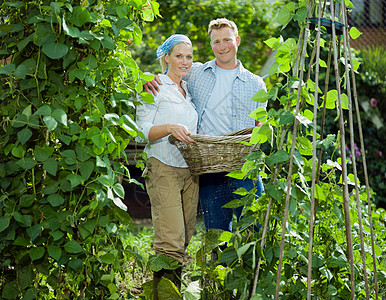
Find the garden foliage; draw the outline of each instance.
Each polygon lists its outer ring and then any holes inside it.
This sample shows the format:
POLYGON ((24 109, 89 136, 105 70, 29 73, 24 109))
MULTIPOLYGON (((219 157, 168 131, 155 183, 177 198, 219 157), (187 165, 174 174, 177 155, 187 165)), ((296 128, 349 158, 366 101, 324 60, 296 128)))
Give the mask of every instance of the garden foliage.
MULTIPOLYGON (((301 84, 299 77, 293 71, 298 54, 298 39, 271 38, 264 42, 276 52, 276 60, 269 71, 269 76, 274 77, 273 85, 267 92, 261 91, 252 98, 256 101, 278 101, 279 108, 266 111, 258 109, 250 115, 265 124, 260 128, 255 128, 251 140, 251 145, 260 145, 259 150, 250 154, 241 170, 232 172, 230 176, 241 179, 247 176, 256 180, 258 174, 263 177, 266 193, 256 201, 253 191, 239 190, 240 195, 245 195, 242 201, 236 200, 227 204, 231 209, 246 204, 242 219, 236 224, 236 233, 209 231, 203 248, 197 254, 196 262, 202 269, 201 280, 204 286, 201 296, 206 299, 270 299, 276 295, 279 256, 283 254, 283 267, 280 276, 279 296, 285 299, 303 299, 307 297, 307 273, 310 230, 311 204, 311 181, 313 174, 318 174, 319 180, 315 186, 316 207, 312 254, 311 295, 323 299, 351 299, 350 270, 345 213, 343 208, 342 151, 339 128, 334 131, 329 131, 321 138, 320 118, 315 128, 313 122, 314 114, 313 109, 315 90, 315 62, 310 60, 312 50, 316 47, 315 31, 311 31, 307 44, 307 55, 303 85, 299 88, 301 84), (288 183, 290 154, 293 141, 293 127, 296 119, 299 125, 295 142, 294 162, 289 190, 288 183), (266 219, 266 209, 270 209, 267 237, 263 249, 261 245, 262 230, 257 230, 266 219), (313 167, 312 156, 314 147, 322 153, 320 169, 313 167), (207 265, 205 257, 214 248, 219 254, 219 262, 207 265), (261 267, 256 287, 256 294, 252 295, 255 273, 260 258, 261 267), (285 201, 290 192, 287 222, 283 228, 285 201), (294 113, 298 92, 301 101, 299 114, 294 113), (219 250, 218 245, 226 241, 229 246, 223 251, 219 250), (284 233, 284 253, 280 251, 280 241, 284 233), (318 139, 316 145, 311 144, 314 130, 318 139), (306 76, 309 69, 311 76, 306 76)), ((375 297, 375 276, 370 235, 370 215, 365 184, 359 182, 359 207, 361 211, 364 234, 364 266, 361 255, 359 219, 353 173, 348 173, 350 217, 353 243, 355 296, 359 299, 366 298, 364 273, 366 269, 371 297, 375 297)), ((372 214, 375 237, 374 251, 377 270, 378 296, 382 297, 386 291, 385 220, 385 211, 372 205, 372 214)), ((278 21, 284 27, 294 19, 304 29, 308 11, 303 0, 299 4, 289 3, 279 12, 278 21)), ((338 93, 335 87, 329 89, 324 100, 323 94, 324 82, 319 82, 318 95, 318 113, 322 111, 325 100, 328 119, 338 121, 338 93)), ((339 59, 342 93, 340 98, 346 120, 349 103, 345 82, 344 61, 339 59)), ((323 28, 321 45, 326 48, 332 37, 323 28)), ((319 60, 320 74, 327 71, 327 60, 319 60)), ((349 67, 358 70, 359 63, 353 59, 349 67)), ((363 169, 360 161, 356 168, 363 169)), ((347 141, 350 135, 346 132, 347 141)))
POLYGON ((233 21, 237 24, 241 40, 241 46, 238 50, 238 59, 240 59, 245 67, 256 74, 258 74, 266 60, 269 51, 263 41, 269 38, 276 28, 276 24, 272 21, 272 17, 276 10, 274 5, 268 4, 268 0, 255 0, 237 1, 229 0, 221 1, 211 0, 199 1, 199 6, 197 1, 193 0, 167 0, 165 1, 159 1, 160 6, 159 8, 162 18, 157 18, 144 29, 144 43, 135 48, 135 52, 138 64, 143 70, 148 70, 156 73, 160 72, 159 64, 156 63, 154 54, 156 47, 162 43, 169 35, 176 33, 186 34, 191 39, 194 49, 194 61, 205 62, 214 58, 207 31, 209 22, 215 18, 225 17, 233 21))
POLYGON ((130 216, 124 211, 122 179, 131 181, 126 165, 125 146, 139 134, 133 118, 134 107, 133 100, 135 92, 141 92, 144 76, 131 56, 129 48, 132 43, 139 44, 142 39, 142 25, 158 14, 158 4, 153 1, 102 0, 40 1, 0 1, 0 56, 2 64, 0 70, 0 129, 0 298, 8 299, 121 299, 117 286, 116 275, 122 271, 121 264, 127 254, 117 233, 118 225, 130 222, 130 216))

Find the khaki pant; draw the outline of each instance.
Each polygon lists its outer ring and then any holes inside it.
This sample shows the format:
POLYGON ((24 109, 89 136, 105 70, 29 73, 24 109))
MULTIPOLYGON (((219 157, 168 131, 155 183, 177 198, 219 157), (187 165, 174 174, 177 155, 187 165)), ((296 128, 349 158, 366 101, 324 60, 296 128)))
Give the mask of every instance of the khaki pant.
POLYGON ((154 249, 157 254, 164 254, 176 258, 182 264, 186 250, 195 228, 198 199, 198 176, 192 176, 187 168, 178 168, 166 165, 158 160, 151 157, 148 161, 148 176, 146 179, 146 187, 151 203, 152 220, 154 229, 154 249))

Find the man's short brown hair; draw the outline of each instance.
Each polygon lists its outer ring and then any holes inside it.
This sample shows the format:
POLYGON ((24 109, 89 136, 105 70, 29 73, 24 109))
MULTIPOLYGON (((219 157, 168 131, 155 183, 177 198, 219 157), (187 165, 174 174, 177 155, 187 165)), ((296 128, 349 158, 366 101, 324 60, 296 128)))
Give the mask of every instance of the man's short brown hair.
POLYGON ((211 38, 211 34, 213 30, 217 30, 222 28, 227 27, 231 28, 235 35, 236 38, 238 35, 238 30, 237 26, 234 22, 229 20, 225 18, 217 18, 219 19, 212 20, 209 24, 208 28, 208 32, 209 38, 211 38))

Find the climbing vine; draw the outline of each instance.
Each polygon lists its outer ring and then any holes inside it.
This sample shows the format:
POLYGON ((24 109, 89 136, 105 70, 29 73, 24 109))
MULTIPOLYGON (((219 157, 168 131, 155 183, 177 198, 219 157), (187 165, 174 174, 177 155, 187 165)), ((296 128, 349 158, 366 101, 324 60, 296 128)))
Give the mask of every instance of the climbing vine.
POLYGON ((139 133, 133 119, 135 92, 141 92, 144 76, 131 56, 130 45, 140 43, 142 38, 141 25, 158 15, 158 4, 154 1, 137 0, 95 1, 45 1, 2 1, 0 5, 0 90, 0 217, 0 294, 2 299, 122 299, 117 287, 117 275, 121 272, 121 262, 130 252, 124 248, 117 232, 119 224, 130 222, 130 217, 125 211, 122 180, 131 180, 126 165, 125 147, 139 133))

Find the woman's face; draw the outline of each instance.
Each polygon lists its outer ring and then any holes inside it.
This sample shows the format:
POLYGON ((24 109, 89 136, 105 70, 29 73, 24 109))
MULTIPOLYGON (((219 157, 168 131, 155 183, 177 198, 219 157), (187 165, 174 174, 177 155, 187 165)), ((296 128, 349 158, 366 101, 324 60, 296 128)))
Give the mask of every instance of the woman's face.
POLYGON ((171 52, 165 56, 165 60, 168 65, 168 75, 176 76, 179 77, 183 77, 187 75, 192 65, 193 59, 193 51, 191 45, 183 43, 179 44, 175 45, 171 52))

